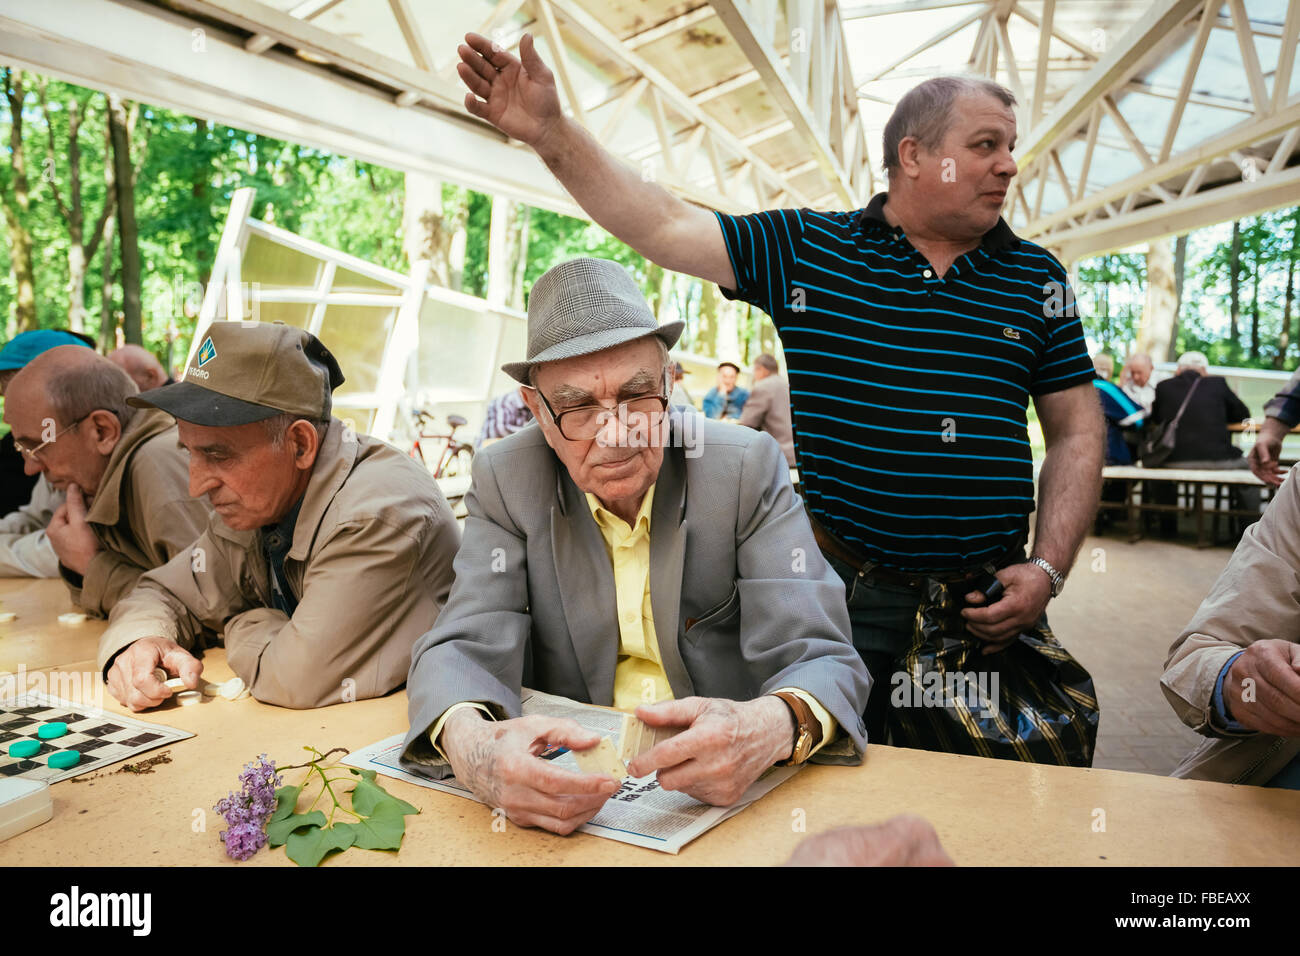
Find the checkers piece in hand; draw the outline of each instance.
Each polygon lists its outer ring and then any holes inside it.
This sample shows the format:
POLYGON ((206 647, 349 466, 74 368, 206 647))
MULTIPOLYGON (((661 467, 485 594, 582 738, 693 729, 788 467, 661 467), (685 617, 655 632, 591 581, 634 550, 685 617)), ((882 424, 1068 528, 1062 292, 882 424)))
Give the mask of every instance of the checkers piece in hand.
POLYGON ((38 738, 42 740, 49 740, 64 736, 69 731, 66 722, 56 721, 42 724, 37 731, 38 738))
POLYGON ((51 753, 47 759, 48 766, 55 769, 65 769, 76 765, 81 758, 81 754, 75 750, 62 750, 51 753))

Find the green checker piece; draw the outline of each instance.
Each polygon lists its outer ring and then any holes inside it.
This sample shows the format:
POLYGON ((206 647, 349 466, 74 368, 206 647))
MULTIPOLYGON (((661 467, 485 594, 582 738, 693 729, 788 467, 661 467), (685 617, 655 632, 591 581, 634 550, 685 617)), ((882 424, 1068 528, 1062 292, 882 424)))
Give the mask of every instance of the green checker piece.
POLYGON ((41 725, 37 731, 37 736, 42 740, 54 739, 63 736, 69 731, 66 722, 49 722, 41 725))
POLYGON ((9 756, 23 759, 31 757, 37 754, 41 746, 39 741, 27 739, 18 741, 10 745, 8 752, 9 756))
POLYGON ((48 766, 55 769, 65 769, 74 766, 79 762, 81 755, 78 751, 72 750, 67 750, 63 751, 57 751, 50 754, 47 760, 48 766))

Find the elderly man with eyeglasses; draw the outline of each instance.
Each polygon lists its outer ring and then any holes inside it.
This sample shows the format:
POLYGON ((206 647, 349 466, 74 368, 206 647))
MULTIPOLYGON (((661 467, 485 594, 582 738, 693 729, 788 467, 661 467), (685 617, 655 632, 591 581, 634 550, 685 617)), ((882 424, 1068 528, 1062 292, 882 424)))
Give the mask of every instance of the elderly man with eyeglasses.
POLYGON ((6 387, 4 419, 11 427, 16 448, 23 454, 29 474, 41 473, 54 488, 66 492, 66 501, 55 511, 46 532, 59 561, 59 572, 69 586, 74 602, 96 616, 106 616, 144 573, 187 551, 207 524, 209 511, 201 500, 189 497, 186 454, 178 447, 175 424, 165 413, 133 409, 126 401, 139 390, 129 376, 109 360, 82 346, 62 345, 38 355, 6 387))
POLYGON ((632 712, 652 727, 681 729, 627 766, 636 778, 657 772, 659 785, 716 805, 731 805, 769 766, 807 761, 859 762, 866 742, 861 716, 871 680, 853 648, 842 582, 821 556, 779 447, 768 434, 730 427, 668 405, 672 369, 667 357, 683 323, 658 324, 625 269, 613 262, 580 258, 553 267, 532 288, 528 310, 528 360, 505 365, 539 423, 488 447, 475 458, 463 543, 455 561, 456 583, 438 623, 415 646, 408 683, 410 728, 402 753, 406 768, 438 778, 451 775, 518 824, 568 833, 593 817, 619 786, 611 777, 565 770, 535 756, 551 745, 586 751, 600 740, 569 719, 521 715, 521 687, 632 712))

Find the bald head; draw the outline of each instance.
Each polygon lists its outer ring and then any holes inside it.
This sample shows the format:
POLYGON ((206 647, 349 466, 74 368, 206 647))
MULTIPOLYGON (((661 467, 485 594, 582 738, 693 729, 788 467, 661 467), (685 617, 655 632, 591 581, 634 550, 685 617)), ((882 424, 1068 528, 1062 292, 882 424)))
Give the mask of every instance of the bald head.
POLYGON ((109 353, 108 358, 130 376, 141 392, 163 386, 167 381, 167 375, 161 364, 151 352, 139 345, 127 344, 109 353))
POLYGON ((139 391, 128 375, 116 365, 87 348, 69 345, 51 349, 34 358, 8 385, 5 396, 4 421, 10 425, 16 441, 31 449, 40 448, 39 457, 25 461, 29 473, 43 472, 58 489, 74 484, 93 497, 108 459, 136 411, 125 400, 139 391))

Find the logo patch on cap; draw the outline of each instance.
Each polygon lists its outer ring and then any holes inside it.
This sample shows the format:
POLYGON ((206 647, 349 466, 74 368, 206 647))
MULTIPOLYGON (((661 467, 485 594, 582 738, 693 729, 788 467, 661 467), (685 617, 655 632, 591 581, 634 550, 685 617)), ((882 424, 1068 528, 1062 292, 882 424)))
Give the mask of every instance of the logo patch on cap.
POLYGON ((197 367, 201 368, 217 356, 216 349, 210 337, 208 337, 203 342, 197 354, 197 367))

